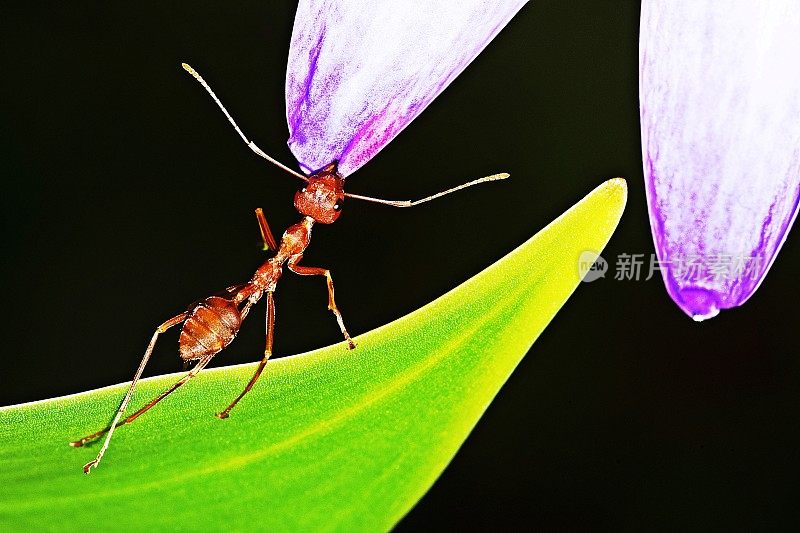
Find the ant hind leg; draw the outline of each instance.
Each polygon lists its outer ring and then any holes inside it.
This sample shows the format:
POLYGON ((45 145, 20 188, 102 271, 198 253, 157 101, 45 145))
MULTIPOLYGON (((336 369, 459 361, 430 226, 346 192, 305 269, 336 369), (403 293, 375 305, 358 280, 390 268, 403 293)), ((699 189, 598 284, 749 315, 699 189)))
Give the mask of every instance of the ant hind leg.
MULTIPOLYGON (((116 427, 132 421, 147 409, 141 410, 120 422, 120 420, 125 411, 137 384, 148 361, 151 356, 157 340, 160 334, 172 327, 185 321, 189 312, 184 312, 166 321, 159 326, 154 333, 131 383, 119 407, 111 424, 107 427, 97 432, 93 433, 75 441, 69 442, 72 447, 80 447, 89 442, 107 433, 107 435, 102 447, 95 460, 92 461, 84 466, 84 472, 88 474, 91 468, 98 465, 108 447, 111 438, 116 427)), ((151 407, 156 402, 152 402, 147 408, 151 407)))
POLYGON ((264 355, 255 372, 248 383, 245 388, 235 400, 224 410, 216 414, 217 418, 224 419, 229 418, 229 413, 240 400, 249 392, 260 376, 272 353, 275 318, 275 306, 273 292, 269 291, 267 295, 266 339, 266 343, 264 355))

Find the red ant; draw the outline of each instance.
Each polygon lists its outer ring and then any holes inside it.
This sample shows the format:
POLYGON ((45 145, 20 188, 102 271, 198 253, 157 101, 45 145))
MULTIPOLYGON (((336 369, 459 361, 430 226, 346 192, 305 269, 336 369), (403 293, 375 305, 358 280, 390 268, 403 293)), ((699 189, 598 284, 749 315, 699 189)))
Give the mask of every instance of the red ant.
POLYGON ((99 463, 107 449, 115 428, 133 421, 200 372, 216 355, 233 341, 252 306, 265 296, 267 300, 266 341, 264 355, 254 374, 241 393, 222 411, 215 415, 222 420, 228 418, 230 412, 258 380, 272 352, 275 317, 274 291, 285 266, 291 271, 302 276, 324 276, 327 282, 328 304, 350 349, 357 347, 346 329, 334 297, 334 287, 330 271, 324 268, 299 265, 309 243, 314 223, 331 224, 339 218, 344 199, 351 198, 380 203, 397 207, 411 207, 476 184, 507 178, 508 174, 497 174, 478 179, 416 201, 392 201, 368 197, 344 192, 344 177, 337 172, 337 162, 333 162, 315 173, 305 176, 276 161, 247 139, 205 80, 185 62, 182 67, 201 84, 218 105, 242 139, 255 153, 307 183, 294 197, 294 206, 303 217, 300 222, 289 227, 282 236, 279 245, 275 240, 261 208, 256 209, 256 215, 266 249, 275 251, 275 255, 263 263, 248 282, 230 287, 193 305, 187 310, 161 324, 154 333, 141 362, 112 422, 108 427, 69 443, 76 448, 107 433, 106 438, 96 458, 85 465, 83 469, 86 474, 99 463), (137 383, 152 353, 159 335, 178 324, 182 324, 179 342, 179 353, 184 362, 197 361, 196 365, 181 379, 137 411, 121 421, 137 383))

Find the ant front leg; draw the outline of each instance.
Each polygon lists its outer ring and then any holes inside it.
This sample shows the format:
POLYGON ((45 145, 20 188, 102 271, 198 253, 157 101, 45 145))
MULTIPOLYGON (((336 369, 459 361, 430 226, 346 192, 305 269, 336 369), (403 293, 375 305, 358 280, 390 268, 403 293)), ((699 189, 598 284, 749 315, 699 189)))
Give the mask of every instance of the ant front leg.
POLYGON ((291 257, 287 262, 287 266, 289 270, 299 275, 306 276, 311 276, 316 275, 325 277, 327 282, 328 296, 328 309, 333 312, 343 335, 348 343, 350 349, 354 349, 356 346, 345 328, 341 314, 336 305, 334 295, 334 287, 330 271, 324 268, 301 266, 297 264, 302 260, 303 255, 299 254, 291 257))
POLYGON ((264 250, 266 251, 270 250, 277 251, 278 248, 276 242, 263 212, 262 208, 257 208, 255 211, 264 246, 264 250))
POLYGON ((224 410, 216 415, 219 419, 226 419, 233 408, 253 386, 259 378, 272 353, 275 318, 275 305, 272 291, 268 291, 267 296, 266 340, 264 355, 254 374, 240 395, 224 410))

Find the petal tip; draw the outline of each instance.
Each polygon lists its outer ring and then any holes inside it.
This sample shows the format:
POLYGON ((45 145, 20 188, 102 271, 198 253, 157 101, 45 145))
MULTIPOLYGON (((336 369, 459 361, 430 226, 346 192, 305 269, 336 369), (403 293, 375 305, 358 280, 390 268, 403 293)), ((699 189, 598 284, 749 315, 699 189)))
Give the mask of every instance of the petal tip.
POLYGON ((717 291, 701 287, 690 287, 680 289, 675 299, 680 308, 696 322, 700 322, 714 317, 718 315, 722 307, 721 302, 721 296, 717 291))

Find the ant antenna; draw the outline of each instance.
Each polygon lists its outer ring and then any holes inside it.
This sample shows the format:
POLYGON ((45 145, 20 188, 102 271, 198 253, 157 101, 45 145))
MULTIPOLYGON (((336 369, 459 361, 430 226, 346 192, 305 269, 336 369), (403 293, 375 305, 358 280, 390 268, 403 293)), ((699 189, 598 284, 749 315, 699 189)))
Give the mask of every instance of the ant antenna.
MULTIPOLYGON (((224 114, 237 133, 249 148, 255 153, 286 172, 306 182, 310 181, 307 177, 279 162, 267 154, 245 136, 225 107, 208 84, 196 70, 186 63, 180 65, 198 81, 211 97, 224 114)), ((415 201, 404 200, 406 201, 387 200, 349 193, 345 193, 345 197, 397 207, 412 207, 438 198, 468 187, 486 182, 505 179, 509 177, 509 173, 499 173, 475 180, 415 201)))
POLYGON ((387 200, 354 194, 349 193, 345 193, 346 197, 397 207, 412 207, 441 197, 456 191, 486 182, 507 179, 511 175, 507 173, 498 173, 468 182, 452 188, 421 199, 412 201, 407 200, 403 201, 393 200, 387 200))
POLYGON ((304 181, 308 182, 308 178, 286 166, 268 155, 263 151, 253 142, 248 139, 243 133, 222 103, 208 84, 196 70, 186 63, 182 63, 181 66, 198 81, 216 103, 227 118, 230 123, 241 138, 250 149, 258 155, 288 173, 304 181))

